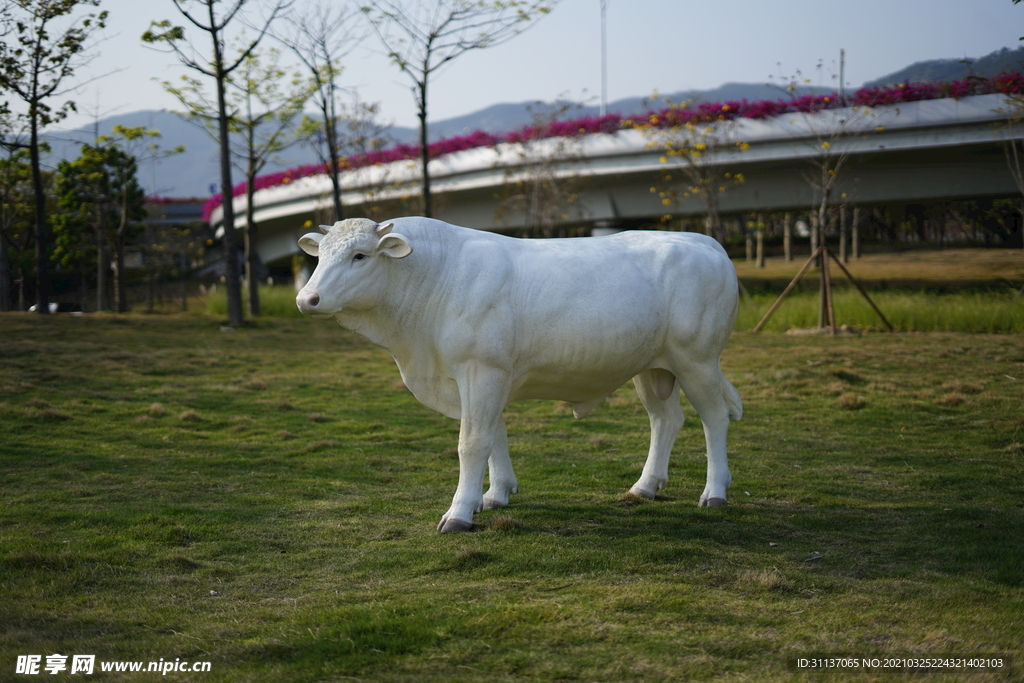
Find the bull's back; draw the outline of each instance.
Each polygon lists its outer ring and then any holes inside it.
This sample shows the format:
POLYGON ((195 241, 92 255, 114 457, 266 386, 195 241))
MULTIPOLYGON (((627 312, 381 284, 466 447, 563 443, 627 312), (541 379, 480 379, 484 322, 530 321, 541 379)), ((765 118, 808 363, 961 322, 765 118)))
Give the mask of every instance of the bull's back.
POLYGON ((735 271, 723 249, 712 239, 700 234, 634 231, 606 237, 539 241, 521 240, 513 252, 516 262, 518 303, 524 314, 550 324, 559 319, 585 329, 626 327, 632 324, 660 326, 674 324, 674 318, 697 318, 708 308, 736 301, 735 271))
POLYGON ((518 268, 514 298, 516 346, 524 396, 543 398, 569 383, 581 391, 578 401, 611 389, 656 363, 668 347, 681 348, 702 343, 701 337, 719 331, 710 345, 723 344, 732 328, 736 295, 735 272, 726 254, 717 243, 703 235, 638 231, 600 238, 536 241, 520 241, 512 251, 518 268))

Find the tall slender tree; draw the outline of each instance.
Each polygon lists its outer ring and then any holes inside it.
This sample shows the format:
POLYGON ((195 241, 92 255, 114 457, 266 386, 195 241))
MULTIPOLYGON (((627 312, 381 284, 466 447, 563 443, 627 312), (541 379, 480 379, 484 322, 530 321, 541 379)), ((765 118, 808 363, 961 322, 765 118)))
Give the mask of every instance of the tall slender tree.
POLYGON ((89 58, 85 50, 90 39, 105 26, 107 11, 80 14, 79 6, 97 7, 101 0, 19 0, 8 7, 13 29, 0 45, 0 90, 12 93, 20 99, 27 109, 23 114, 28 123, 28 140, 22 144, 28 149, 34 196, 34 227, 36 246, 36 311, 46 314, 49 310, 49 288, 48 267, 50 232, 46 212, 46 198, 40 159, 41 144, 39 136, 42 129, 65 118, 75 107, 74 101, 67 100, 54 109, 49 101, 67 94, 70 89, 64 84, 89 58))
POLYGON ((552 136, 552 129, 569 112, 582 106, 578 103, 557 102, 550 105, 540 102, 527 108, 531 111, 531 124, 521 130, 519 143, 500 143, 497 148, 504 164, 504 194, 495 213, 496 221, 512 223, 522 221, 521 236, 548 238, 559 236, 560 224, 583 217, 587 210, 578 200, 584 182, 579 173, 567 172, 565 168, 586 163, 581 147, 581 136, 573 134, 561 136, 552 136))
MULTIPOLYGON (((291 74, 289 84, 282 85, 290 76, 280 64, 280 52, 272 48, 250 52, 238 69, 228 77, 227 103, 232 115, 229 124, 233 163, 244 174, 246 185, 246 226, 244 234, 244 253, 249 311, 254 316, 260 314, 258 273, 261 264, 256 245, 258 230, 254 214, 255 181, 257 176, 274 156, 299 141, 293 134, 295 123, 310 95, 310 87, 299 74, 291 74)), ((185 118, 202 126, 216 139, 219 121, 212 114, 215 108, 201 81, 187 76, 181 86, 165 81, 164 87, 186 105, 185 118)), ((243 35, 241 41, 244 47, 246 42, 243 35)))
MULTIPOLYGON (((319 114, 318 118, 304 117, 300 130, 301 135, 315 151, 331 181, 334 221, 342 220, 344 216, 340 187, 341 160, 344 154, 344 127, 352 120, 342 99, 343 91, 338 81, 343 69, 341 59, 350 53, 361 37, 355 33, 354 23, 359 14, 348 5, 339 5, 320 0, 309 7, 306 13, 289 19, 289 30, 281 39, 289 45, 308 72, 312 90, 311 99, 319 114)), ((358 116, 365 105, 356 102, 354 115, 358 116)))
POLYGON ((447 64, 466 52, 499 45, 513 38, 531 25, 538 18, 550 12, 558 0, 437 0, 433 2, 422 2, 418 0, 375 0, 361 8, 380 39, 393 63, 412 80, 419 124, 422 212, 424 216, 431 217, 433 213, 429 164, 428 107, 428 89, 431 77, 447 64))
POLYGON ((256 245, 258 229, 255 217, 255 205, 256 177, 274 156, 299 141, 293 134, 295 124, 310 96, 310 88, 294 73, 288 85, 282 88, 282 84, 289 76, 279 63, 280 52, 272 48, 262 55, 251 53, 230 80, 234 105, 238 113, 234 117, 232 128, 237 140, 233 150, 237 164, 244 174, 246 181, 246 227, 244 245, 249 312, 253 316, 260 315, 259 286, 260 278, 258 274, 262 264, 256 245))
POLYGON ((250 0, 230 0, 225 11, 217 13, 218 0, 172 0, 175 7, 194 29, 206 34, 212 45, 212 51, 205 57, 189 40, 184 26, 175 25, 169 20, 153 21, 141 39, 148 44, 164 44, 176 55, 183 65, 214 80, 216 92, 216 105, 211 115, 217 119, 217 140, 219 146, 226 284, 229 323, 235 325, 243 321, 238 242, 236 235, 232 193, 232 166, 229 133, 231 115, 227 105, 228 78, 258 46, 269 30, 272 24, 290 5, 290 0, 277 0, 266 15, 255 38, 251 38, 233 61, 227 56, 228 29, 236 20, 241 21, 240 13, 250 0))

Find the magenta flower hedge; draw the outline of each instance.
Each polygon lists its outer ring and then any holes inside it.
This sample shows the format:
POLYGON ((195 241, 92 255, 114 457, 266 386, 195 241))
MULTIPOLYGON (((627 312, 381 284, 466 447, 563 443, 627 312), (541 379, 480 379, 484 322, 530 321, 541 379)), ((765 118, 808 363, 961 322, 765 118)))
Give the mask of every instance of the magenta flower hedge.
MULTIPOLYGON (((501 135, 495 135, 481 131, 436 141, 428 146, 429 158, 434 159, 456 152, 504 143, 514 143, 551 137, 564 137, 602 133, 611 134, 632 126, 634 121, 642 121, 644 125, 666 127, 688 122, 707 122, 739 118, 762 119, 790 113, 810 113, 841 106, 837 94, 807 95, 787 100, 732 101, 672 107, 631 117, 614 114, 584 117, 567 121, 558 121, 542 126, 529 126, 501 135)), ((1009 71, 990 78, 973 77, 947 82, 908 82, 892 86, 863 88, 846 97, 844 106, 860 106, 873 107, 917 101, 998 93, 1012 95, 1024 94, 1024 75, 1009 71)), ((341 169, 358 168, 419 158, 419 145, 398 144, 387 149, 340 159, 341 169)), ((328 169, 322 164, 311 164, 257 177, 255 183, 256 190, 282 185, 304 177, 323 174, 328 169)), ((203 219, 208 221, 213 211, 221 205, 222 195, 216 194, 207 200, 203 208, 203 219)), ((232 187, 232 196, 240 196, 246 193, 246 183, 242 182, 232 187)))

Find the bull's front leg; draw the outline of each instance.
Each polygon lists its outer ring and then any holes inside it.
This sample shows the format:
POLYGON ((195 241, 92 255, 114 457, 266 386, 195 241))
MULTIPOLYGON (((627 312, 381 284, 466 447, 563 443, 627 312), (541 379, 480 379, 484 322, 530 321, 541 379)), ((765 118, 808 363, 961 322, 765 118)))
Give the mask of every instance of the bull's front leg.
POLYGON ((500 416, 507 397, 507 382, 503 373, 494 369, 476 366, 465 370, 462 378, 458 379, 461 403, 461 422, 458 448, 460 469, 458 486, 450 508, 443 516, 437 530, 442 533, 463 532, 471 530, 473 523, 473 515, 484 508, 483 480, 488 460, 499 440, 498 431, 505 432, 500 416))

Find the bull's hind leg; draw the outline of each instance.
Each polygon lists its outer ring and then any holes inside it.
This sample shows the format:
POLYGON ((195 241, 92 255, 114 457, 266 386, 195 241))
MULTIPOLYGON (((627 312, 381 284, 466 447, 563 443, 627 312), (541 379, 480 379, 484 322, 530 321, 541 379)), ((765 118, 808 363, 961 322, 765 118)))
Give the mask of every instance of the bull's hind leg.
POLYGON ((483 509, 493 509, 505 507, 509 502, 509 495, 518 492, 517 482, 510 459, 508 448, 506 427, 502 418, 495 430, 494 437, 494 443, 488 461, 490 486, 483 498, 483 509))
POLYGON ((726 490, 732 483, 727 459, 726 444, 730 417, 737 420, 741 416, 742 410, 738 394, 721 372, 718 360, 700 364, 691 364, 679 378, 683 391, 702 420, 706 442, 708 463, 706 485, 698 503, 700 507, 715 507, 727 504, 726 490))
POLYGON ((656 369, 642 372, 633 378, 634 384, 639 397, 649 414, 651 429, 651 439, 649 453, 640 478, 631 488, 629 493, 653 499, 659 489, 664 488, 668 480, 668 465, 673 445, 684 422, 684 415, 680 403, 680 387, 674 376, 666 370, 656 369))

